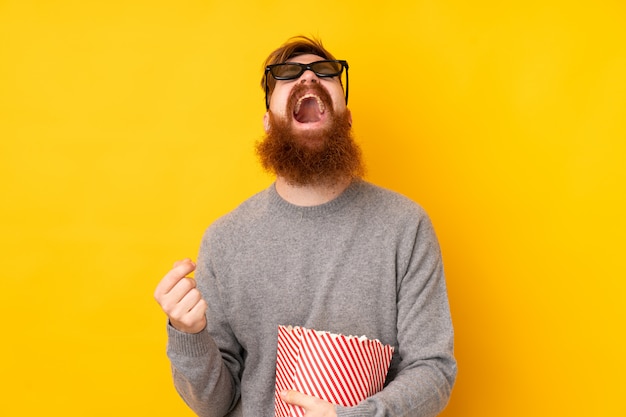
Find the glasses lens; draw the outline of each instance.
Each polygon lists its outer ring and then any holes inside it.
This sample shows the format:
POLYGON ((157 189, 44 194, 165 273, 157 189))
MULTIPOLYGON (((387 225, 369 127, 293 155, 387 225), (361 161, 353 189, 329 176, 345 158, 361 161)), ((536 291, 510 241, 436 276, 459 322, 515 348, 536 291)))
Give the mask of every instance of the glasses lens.
POLYGON ((319 62, 311 63, 311 69, 317 74, 321 76, 335 76, 340 75, 343 69, 343 65, 339 62, 327 61, 323 61, 319 62))
POLYGON ((284 64, 279 64, 272 67, 271 70, 272 75, 277 79, 285 79, 296 78, 301 74, 303 70, 300 65, 287 63, 282 63, 284 64))

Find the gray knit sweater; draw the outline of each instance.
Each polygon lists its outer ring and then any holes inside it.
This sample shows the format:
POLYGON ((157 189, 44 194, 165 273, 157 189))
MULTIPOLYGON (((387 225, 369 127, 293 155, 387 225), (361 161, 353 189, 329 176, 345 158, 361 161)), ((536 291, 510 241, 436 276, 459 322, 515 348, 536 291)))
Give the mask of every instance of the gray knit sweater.
POLYGON ((274 413, 274 391, 278 325, 294 325, 348 335, 365 336, 394 346, 395 351, 384 390, 353 407, 337 407, 337 416, 435 416, 446 406, 455 379, 456 364, 453 354, 453 334, 439 246, 430 221, 423 209, 403 196, 362 181, 356 181, 339 197, 323 205, 308 207, 295 206, 283 200, 272 186, 249 199, 209 227, 202 241, 195 276, 208 305, 206 330, 198 334, 184 334, 168 326, 168 354, 171 361, 175 386, 188 405, 200 416, 272 417, 274 413))

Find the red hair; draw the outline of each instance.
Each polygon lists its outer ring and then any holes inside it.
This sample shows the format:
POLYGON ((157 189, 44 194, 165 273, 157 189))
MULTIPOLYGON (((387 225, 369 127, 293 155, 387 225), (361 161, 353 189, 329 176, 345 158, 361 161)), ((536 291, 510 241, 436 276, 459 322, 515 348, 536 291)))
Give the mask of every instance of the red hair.
MULTIPOLYGON (((290 59, 301 55, 310 54, 316 55, 327 60, 334 60, 336 59, 322 44, 321 40, 314 38, 309 38, 305 36, 297 36, 289 39, 281 46, 270 54, 266 59, 263 66, 264 71, 268 65, 287 62, 290 59)), ((275 82, 272 76, 267 80, 270 94, 273 90, 275 82)), ((266 74, 264 73, 261 82, 261 88, 265 90, 265 80, 266 74)))

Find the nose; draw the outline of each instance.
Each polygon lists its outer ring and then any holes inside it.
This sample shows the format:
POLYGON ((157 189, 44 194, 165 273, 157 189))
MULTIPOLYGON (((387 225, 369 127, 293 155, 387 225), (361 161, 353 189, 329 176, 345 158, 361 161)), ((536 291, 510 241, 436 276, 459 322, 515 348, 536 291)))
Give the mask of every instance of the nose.
POLYGON ((300 76, 299 81, 300 83, 313 82, 311 83, 319 82, 319 79, 317 75, 310 69, 306 69, 302 75, 300 76))

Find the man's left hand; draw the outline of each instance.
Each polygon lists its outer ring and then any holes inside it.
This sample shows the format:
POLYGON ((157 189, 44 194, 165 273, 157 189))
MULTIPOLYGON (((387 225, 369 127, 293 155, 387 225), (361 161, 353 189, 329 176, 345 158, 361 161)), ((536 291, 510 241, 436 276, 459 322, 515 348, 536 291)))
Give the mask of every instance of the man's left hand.
POLYGON ((298 392, 298 391, 289 390, 281 392, 281 397, 286 403, 302 407, 305 411, 306 417, 336 417, 336 413, 334 405, 321 399, 298 392))

